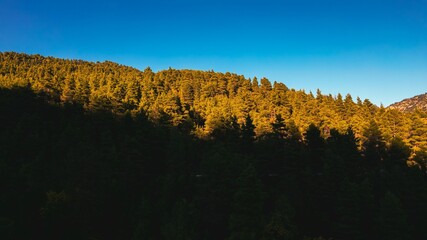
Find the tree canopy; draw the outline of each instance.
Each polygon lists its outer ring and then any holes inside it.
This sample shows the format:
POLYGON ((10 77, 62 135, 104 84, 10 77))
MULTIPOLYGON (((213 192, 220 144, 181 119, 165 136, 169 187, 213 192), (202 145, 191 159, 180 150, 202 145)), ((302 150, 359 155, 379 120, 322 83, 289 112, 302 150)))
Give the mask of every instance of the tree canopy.
POLYGON ((143 71, 110 62, 97 63, 7 52, 0 54, 0 201, 0 238, 6 239, 273 239, 427 239, 424 227, 427 222, 427 184, 426 180, 427 148, 427 113, 420 111, 408 113, 376 106, 369 101, 347 95, 323 95, 320 90, 315 95, 299 90, 290 89, 284 84, 263 79, 248 79, 238 74, 169 69, 155 73, 149 67, 143 71))

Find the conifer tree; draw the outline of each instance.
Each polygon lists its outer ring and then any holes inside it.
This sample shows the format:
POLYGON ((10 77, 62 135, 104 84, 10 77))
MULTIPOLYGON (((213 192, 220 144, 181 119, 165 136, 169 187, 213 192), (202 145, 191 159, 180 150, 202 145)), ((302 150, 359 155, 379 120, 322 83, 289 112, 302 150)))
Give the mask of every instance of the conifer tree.
POLYGON ((243 239, 250 240, 260 239, 263 222, 262 215, 263 196, 262 198, 261 184, 257 176, 255 169, 251 164, 248 167, 244 169, 237 180, 237 190, 234 195, 233 200, 233 206, 229 221, 230 231, 230 240, 239 240, 243 239))
POLYGON ((384 159, 385 149, 385 144, 377 123, 373 120, 371 120, 368 127, 365 129, 364 134, 363 150, 364 156, 367 162, 367 164, 369 164, 375 167, 376 166, 384 159))
POLYGON ((408 227, 405 214, 401 206, 400 200, 391 192, 387 192, 383 198, 380 203, 380 210, 379 225, 380 235, 379 239, 386 240, 402 240, 409 239, 408 231, 408 227))

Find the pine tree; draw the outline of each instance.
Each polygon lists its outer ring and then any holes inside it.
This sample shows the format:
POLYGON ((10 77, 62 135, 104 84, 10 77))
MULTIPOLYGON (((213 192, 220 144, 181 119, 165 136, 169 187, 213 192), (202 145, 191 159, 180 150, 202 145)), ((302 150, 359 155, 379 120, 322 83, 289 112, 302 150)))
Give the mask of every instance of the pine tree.
POLYGON ((245 169, 243 170, 237 180, 237 190, 234 195, 232 211, 230 215, 229 225, 230 227, 230 240, 252 240, 260 239, 263 223, 263 218, 262 220, 263 213, 262 211, 263 201, 261 184, 257 176, 255 169, 251 164, 245 169))
POLYGON ((251 118, 248 114, 245 119, 245 122, 242 127, 241 134, 242 139, 243 143, 243 148, 247 151, 251 151, 252 146, 255 139, 255 131, 254 133, 255 127, 251 118))
POLYGON ((308 163, 314 173, 319 174, 323 169, 323 161, 322 157, 324 153, 324 141, 322 137, 321 138, 321 133, 319 129, 313 124, 311 124, 307 130, 305 134, 305 142, 307 147, 308 153, 308 163))
POLYGON ((409 158, 411 154, 411 151, 409 147, 404 143, 402 139, 398 138, 394 138, 391 142, 390 145, 387 150, 387 158, 385 159, 388 163, 396 166, 400 168, 406 167, 407 165, 406 163, 409 158))
POLYGON ((282 196, 275 202, 275 207, 267 225, 266 226, 264 239, 269 240, 285 240, 283 239, 290 240, 297 239, 298 234, 297 230, 297 226, 295 224, 295 211, 286 198, 282 196))
POLYGON ((408 231, 408 227, 405 214, 403 210, 399 199, 391 192, 387 192, 383 198, 380 203, 380 210, 379 225, 380 235, 379 239, 384 240, 402 240, 409 239, 408 231))
POLYGON ((270 125, 272 125, 273 133, 276 136, 281 139, 290 137, 288 136, 289 134, 286 125, 283 118, 282 118, 281 114, 277 114, 275 117, 275 121, 270 125))
POLYGON ((378 166, 378 165, 384 158, 386 147, 381 133, 377 124, 374 120, 371 120, 368 127, 365 129, 364 134, 363 133, 365 139, 362 146, 363 148, 363 152, 365 159, 369 165, 374 166, 372 167, 378 166))
POLYGON ((266 78, 262 78, 261 81, 261 89, 264 91, 270 91, 272 90, 272 86, 270 81, 266 78))

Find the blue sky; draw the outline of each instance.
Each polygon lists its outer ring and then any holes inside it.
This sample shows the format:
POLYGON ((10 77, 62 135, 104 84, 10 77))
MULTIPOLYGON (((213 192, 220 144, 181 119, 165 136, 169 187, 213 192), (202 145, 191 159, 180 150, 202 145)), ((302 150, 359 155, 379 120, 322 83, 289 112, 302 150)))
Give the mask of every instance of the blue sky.
POLYGON ((318 87, 324 93, 347 93, 369 99, 376 104, 382 103, 386 106, 391 103, 408 97, 427 92, 427 0, 285 0, 281 1, 263 0, 191 0, 123 1, 100 0, 50 1, 0 0, 0 51, 11 51, 40 54, 64 58, 75 58, 93 61, 109 60, 143 69, 149 66, 155 71, 169 68, 212 70, 223 72, 232 72, 251 77, 266 77, 273 81, 284 82, 288 87, 315 92, 318 87))

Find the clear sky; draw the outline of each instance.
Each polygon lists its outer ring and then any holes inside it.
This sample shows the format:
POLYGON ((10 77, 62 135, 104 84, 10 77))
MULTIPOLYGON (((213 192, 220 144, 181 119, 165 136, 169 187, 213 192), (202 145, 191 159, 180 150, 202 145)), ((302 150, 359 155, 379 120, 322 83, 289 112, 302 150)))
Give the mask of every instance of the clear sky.
POLYGON ((211 0, 142 0, 138 1, 96 0, 51 1, 45 0, 0 0, 0 52, 12 51, 66 58, 75 58, 93 61, 109 60, 142 69, 149 66, 155 71, 170 68, 211 70, 237 73, 249 77, 266 77, 273 81, 284 82, 288 87, 315 92, 318 87, 323 93, 347 93, 369 99, 376 104, 382 103, 386 106, 401 99, 427 92, 427 0, 211 0))

